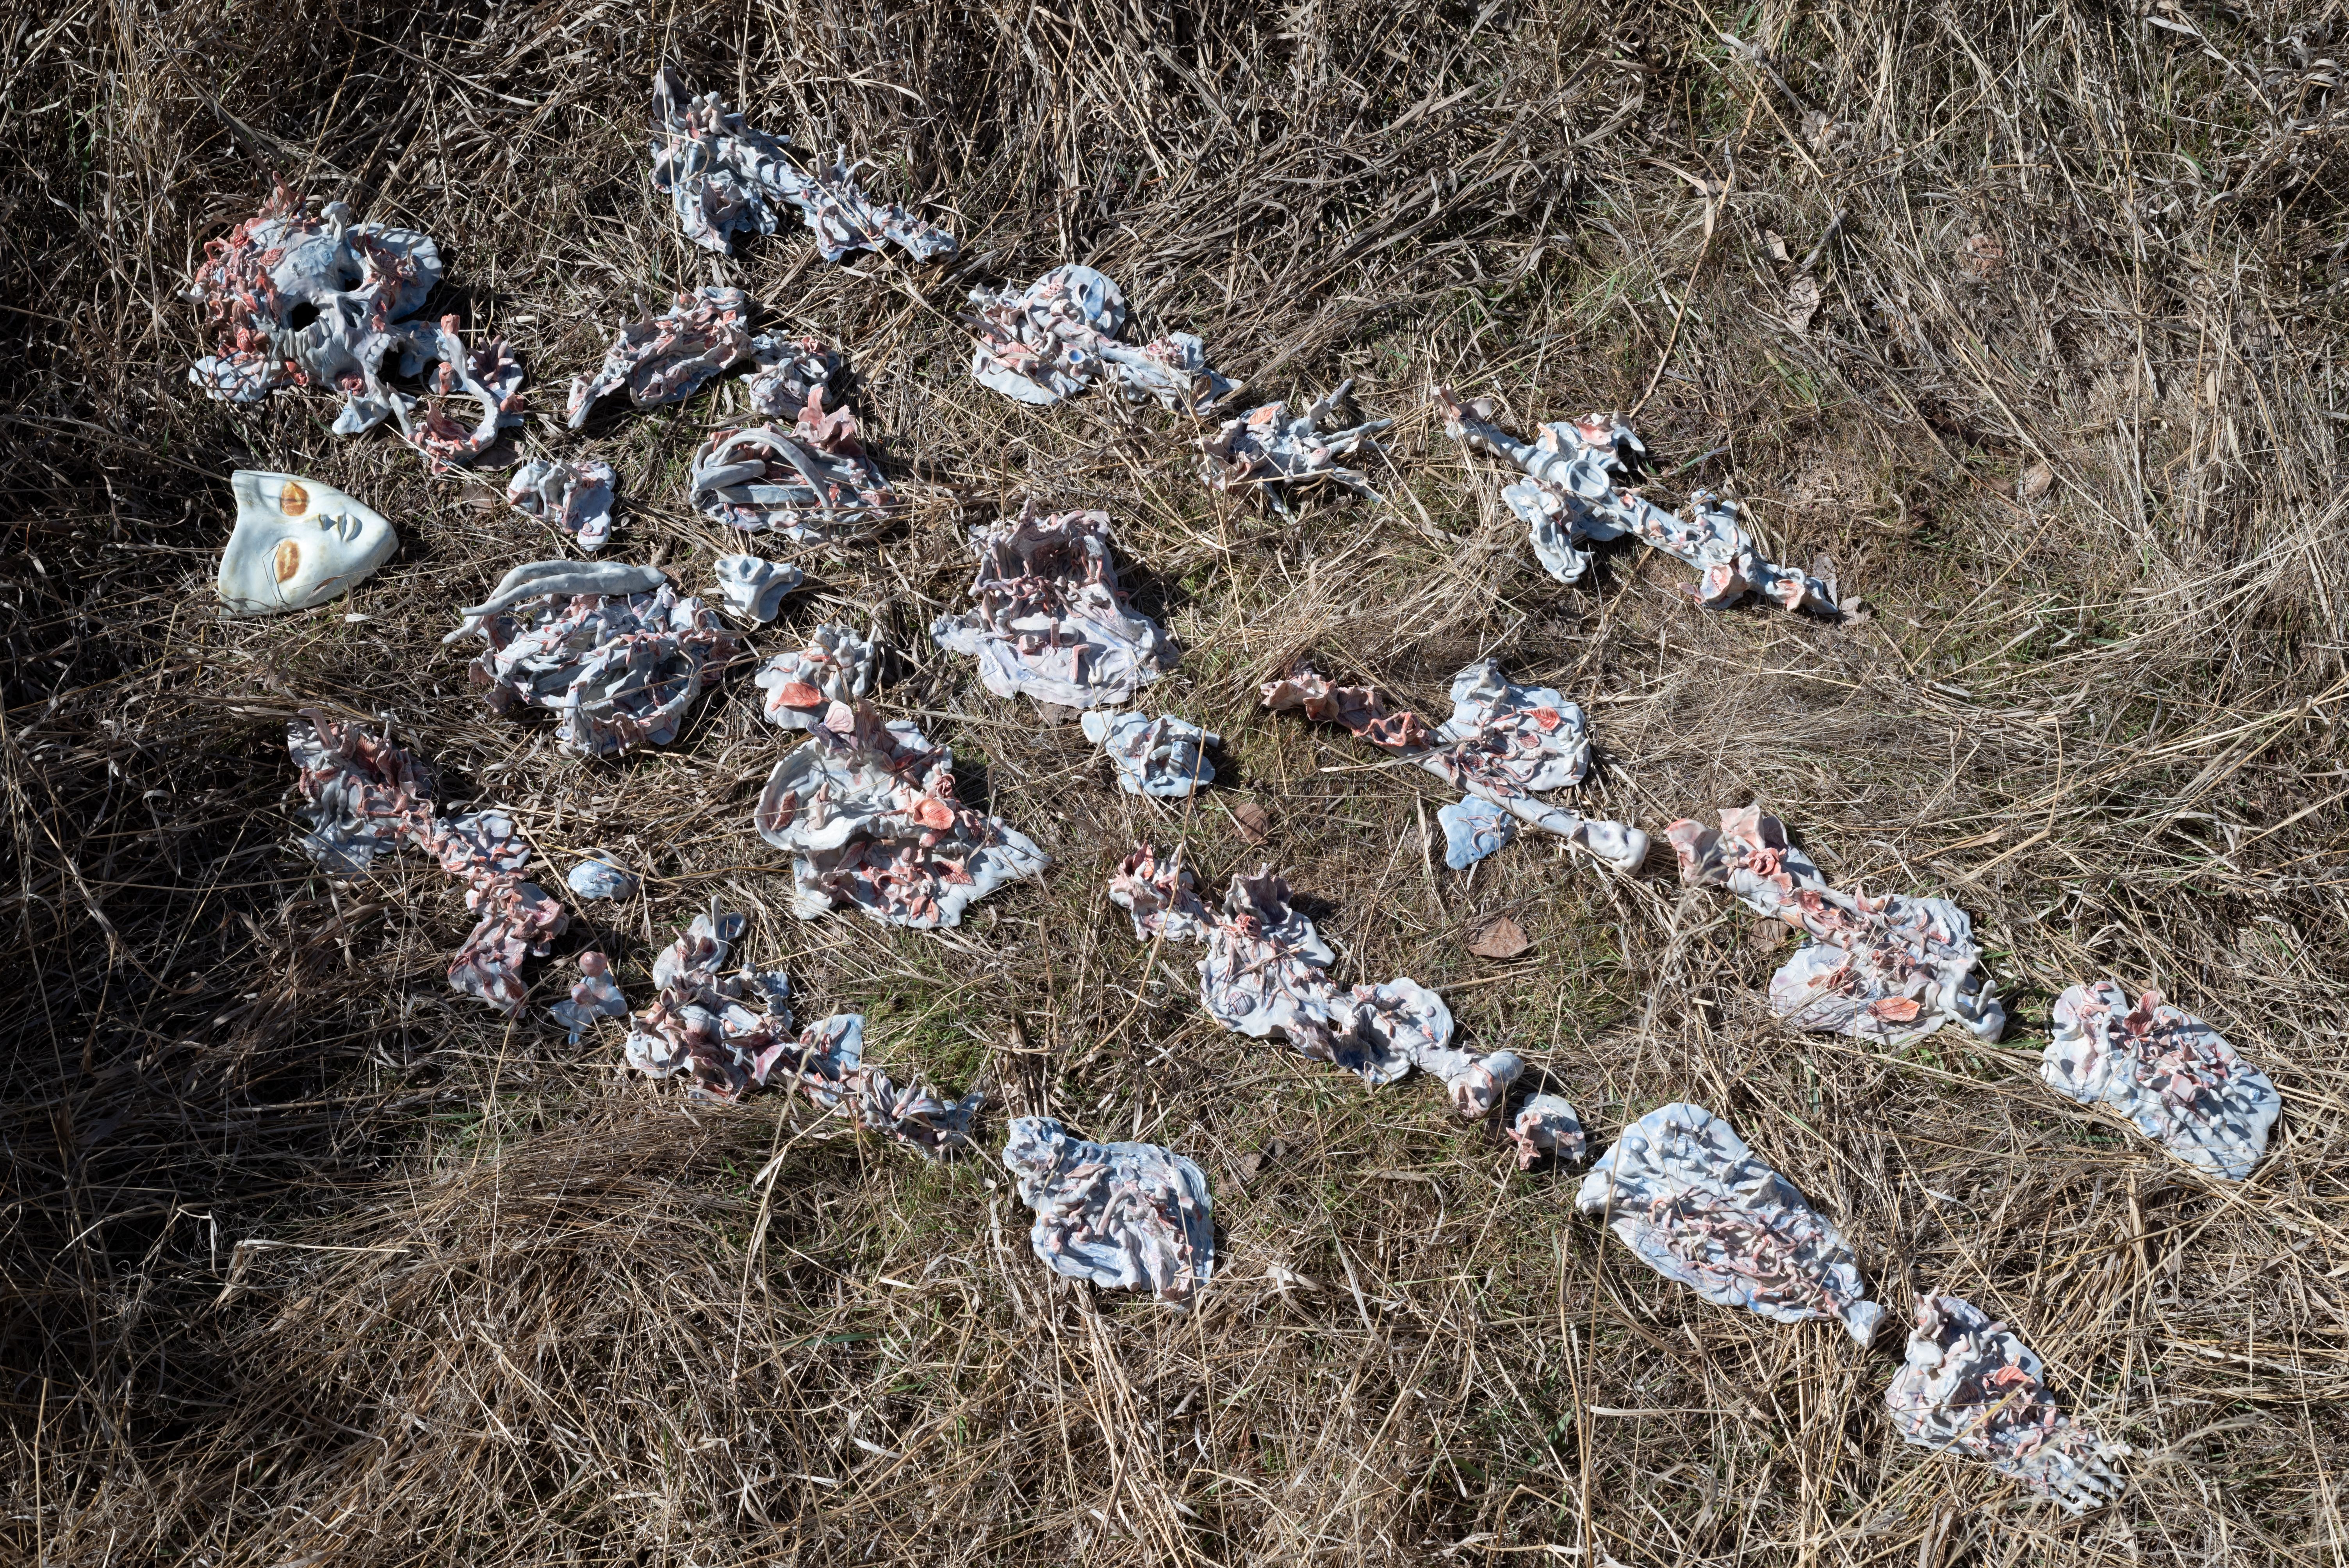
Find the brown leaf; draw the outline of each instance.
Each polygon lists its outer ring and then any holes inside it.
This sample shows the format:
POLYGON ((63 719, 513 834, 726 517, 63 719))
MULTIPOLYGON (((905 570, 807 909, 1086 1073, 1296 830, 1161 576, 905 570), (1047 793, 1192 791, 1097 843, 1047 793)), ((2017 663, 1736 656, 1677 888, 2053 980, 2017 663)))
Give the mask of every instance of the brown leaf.
POLYGON ((1778 947, 1787 939, 1789 933, 1787 926, 1780 921, 1765 916, 1756 916, 1750 922, 1749 932, 1754 945, 1766 949, 1778 947))
POLYGON ((1037 705, 1040 719, 1045 727, 1058 728, 1081 717, 1078 709, 1061 705, 1040 701, 1037 705))
POLYGON ((1783 236, 1774 231, 1764 229, 1763 235, 1764 249, 1773 259, 1782 263, 1791 263, 1790 253, 1783 236))
POLYGON ((460 498, 463 503, 478 511, 491 511, 502 507, 506 500, 502 493, 477 483, 467 483, 461 490, 460 498))
POLYGON ((1260 844, 1267 842, 1271 836, 1272 821, 1269 814, 1263 807, 1253 801, 1243 801, 1233 809, 1233 815, 1242 837, 1250 843, 1260 844))
POLYGON ((2020 497, 2024 502, 2033 502, 2044 498, 2052 489, 2054 478, 2052 468, 2043 461, 2033 465, 2023 472, 2019 482, 2018 490, 2020 497))
POLYGON ((1468 951, 1478 956, 1497 960, 1511 959, 1526 952, 1533 944, 1519 924, 1508 915, 1500 915, 1472 934, 1467 943, 1468 951))
POLYGON ((1977 232, 1963 242, 1961 259, 1964 269, 1977 280, 1989 281, 2002 270, 2005 258, 2004 246, 1996 237, 1986 232, 1977 232))
POLYGON ((1789 324, 1798 335, 1806 334, 1809 324, 1821 304, 1822 292, 1816 280, 1809 275, 1797 277, 1787 288, 1785 312, 1789 324))

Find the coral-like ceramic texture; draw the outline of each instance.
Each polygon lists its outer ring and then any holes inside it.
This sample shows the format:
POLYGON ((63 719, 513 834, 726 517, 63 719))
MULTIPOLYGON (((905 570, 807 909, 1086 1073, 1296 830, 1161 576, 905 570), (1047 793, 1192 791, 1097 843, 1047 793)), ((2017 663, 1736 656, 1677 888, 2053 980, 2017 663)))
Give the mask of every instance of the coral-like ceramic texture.
POLYGON ((1050 1118, 1024 1117, 1012 1120, 1001 1161, 1016 1179, 1018 1197, 1036 1212, 1030 1241, 1038 1258, 1055 1272, 1115 1288, 1147 1292, 1169 1303, 1185 1301, 1209 1280, 1215 1268, 1212 1208, 1206 1178, 1196 1163, 1161 1146, 1137 1142, 1097 1143, 1078 1139, 1050 1118))
POLYGON ((1340 462, 1381 450, 1372 438, 1392 427, 1392 419, 1362 420, 1349 426, 1333 425, 1340 408, 1350 401, 1353 382, 1347 380, 1328 397, 1313 403, 1301 416, 1288 417, 1286 403, 1277 402, 1258 407, 1224 423, 1215 435, 1202 438, 1203 477, 1214 490, 1257 494, 1276 511, 1287 514, 1299 495, 1334 485, 1375 500, 1380 498, 1364 475, 1340 462))
POLYGON ((1204 753, 1222 744, 1220 736, 1183 720, 1164 716, 1153 719, 1141 713, 1084 713, 1080 726, 1087 738, 1103 747, 1124 792, 1164 799, 1186 798, 1215 779, 1215 769, 1204 753))
POLYGON ((2134 1000, 2116 981, 2067 987, 2053 1006, 2054 1031, 2043 1055, 2042 1076, 2048 1084, 2080 1103, 2109 1107, 2179 1160, 2212 1174, 2238 1181, 2247 1180, 2265 1151, 2269 1134, 2282 1108, 2274 1084, 2204 1021, 2167 1003, 2153 990, 2134 1000))
POLYGON ((980 383, 1024 403, 1053 404, 1096 385, 1108 385, 1128 400, 1154 399, 1170 409, 1206 415, 1238 388, 1206 363, 1202 341, 1193 334, 1173 333, 1136 348, 1117 339, 1125 317, 1125 302, 1114 283, 1092 268, 1067 263, 1049 271, 1023 291, 976 289, 969 296, 972 311, 962 318, 977 338, 971 372, 980 383))
POLYGON ((1139 688, 1172 668, 1180 655, 1172 639, 1152 619, 1131 609, 1118 583, 1109 518, 1101 511, 1038 516, 1031 500, 1019 519, 973 530, 970 545, 980 562, 970 591, 978 604, 971 612, 938 617, 931 632, 938 646, 978 659, 981 683, 997 695, 1081 709, 1124 705, 1139 688))

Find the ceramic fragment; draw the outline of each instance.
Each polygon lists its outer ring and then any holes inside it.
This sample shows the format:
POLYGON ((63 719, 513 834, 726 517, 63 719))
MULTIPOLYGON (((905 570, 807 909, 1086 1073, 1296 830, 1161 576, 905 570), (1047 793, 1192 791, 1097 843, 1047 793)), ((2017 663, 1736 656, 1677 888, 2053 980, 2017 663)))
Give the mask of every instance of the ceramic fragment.
POLYGON ((509 480, 506 494, 510 503, 524 514, 544 521, 574 537, 581 551, 592 554, 608 542, 613 521, 615 471, 601 461, 538 458, 528 460, 509 480))
POLYGON ((1445 1082, 1447 1094, 1459 1115, 1470 1119, 1481 1119, 1503 1102, 1526 1068, 1521 1057, 1505 1049, 1480 1058, 1471 1052, 1423 1048, 1414 1053, 1415 1065, 1445 1082))
POLYGON ((779 613, 784 597, 802 583, 805 576, 796 565, 769 562, 752 554, 730 554, 719 557, 713 565, 720 594, 730 613, 761 624, 772 621, 779 613))
POLYGON ((638 880, 612 858, 600 854, 582 861, 567 874, 566 884, 573 892, 586 900, 622 900, 634 896, 639 887, 638 880))
POLYGON ((233 614, 264 614, 310 607, 335 598, 378 570, 398 548, 398 535, 388 520, 336 488, 316 480, 281 473, 237 470, 230 477, 238 511, 217 573, 217 593, 233 614))
POLYGON ((1773 1010, 1804 1031, 1844 1034, 1898 1047, 1909 1044, 1954 1021, 1983 1040, 1996 1040, 2003 1030, 2004 1010, 1982 967, 1982 955, 1966 913, 1946 899, 1846 892, 1831 887, 1808 856, 1786 841, 1783 825, 1755 806, 1723 812, 1719 830, 1683 819, 1668 828, 1684 885, 1724 887, 1762 916, 1784 923, 1811 939, 1772 976, 1768 993, 1773 1010))
MULTIPOLYGON (((1454 715, 1437 729, 1409 710, 1390 709, 1387 695, 1374 687, 1334 686, 1305 663, 1261 688, 1266 707, 1338 724, 1365 741, 1398 755, 1522 822, 1552 832, 1619 871, 1635 871, 1645 859, 1650 841, 1642 830, 1537 800, 1533 793, 1578 785, 1588 776, 1591 754, 1583 711, 1552 688, 1521 686, 1503 677, 1495 662, 1483 659, 1462 668, 1451 685, 1454 715)), ((1482 855, 1475 831, 1488 830, 1484 812, 1461 812, 1445 820, 1449 863, 1461 870, 1482 855)))
POLYGON ((456 315, 443 315, 434 328, 413 325, 404 329, 399 365, 401 375, 417 376, 433 363, 425 395, 413 399, 394 392, 382 392, 378 404, 353 397, 334 427, 337 434, 350 434, 369 428, 388 414, 397 421, 401 435, 436 472, 469 464, 487 454, 506 429, 523 424, 523 367, 503 341, 492 339, 471 349, 462 342, 456 315), (450 405, 454 399, 470 399, 479 409, 470 425, 451 414, 450 405))
POLYGON ((1166 1302, 1184 1302, 1210 1279, 1215 1266, 1212 1207, 1206 1176, 1194 1161, 1160 1146, 1137 1142, 1096 1143, 1079 1139, 1050 1118, 1023 1117, 1012 1120, 1001 1161, 1016 1179, 1018 1197, 1036 1212, 1030 1241, 1037 1257, 1054 1272, 1113 1288, 1147 1292, 1166 1302))
POLYGON ((965 614, 940 616, 931 631, 939 647, 978 658, 981 682, 995 695, 1081 709, 1123 705, 1139 689, 1173 667, 1179 655, 1174 641, 1150 618, 1130 609, 1119 585, 1108 514, 1092 511, 1040 517, 1031 500, 1018 519, 972 530, 969 542, 979 564, 970 590, 978 607, 965 614))
POLYGON ((1446 865, 1454 871, 1464 871, 1513 841, 1516 829, 1516 820, 1500 808, 1478 797, 1470 796, 1438 810, 1437 820, 1446 837, 1446 865))
POLYGON ((696 244, 723 253, 737 233, 773 234, 783 205, 795 208, 815 235, 818 250, 826 262, 838 263, 853 253, 895 244, 916 263, 956 253, 954 236, 896 205, 875 202, 861 191, 843 150, 832 160, 803 164, 794 159, 788 138, 753 129, 715 93, 689 96, 674 70, 664 68, 654 76, 652 167, 653 187, 669 197, 684 232, 696 244))
POLYGON ((1675 1103, 1658 1109, 1627 1128, 1585 1179, 1575 1202, 1582 1212, 1604 1216, 1611 1231, 1654 1270, 1722 1305, 1743 1306, 1775 1322, 1837 1319, 1863 1346, 1870 1341, 1883 1308, 1868 1299, 1849 1247, 1785 1179, 1762 1163, 1727 1124, 1696 1105, 1675 1103))
POLYGON ((1088 739, 1102 746, 1115 770, 1120 787, 1127 793, 1169 799, 1186 798, 1215 779, 1215 769, 1205 755, 1206 749, 1221 746, 1220 736, 1170 716, 1152 719, 1138 712, 1109 713, 1095 711, 1083 714, 1080 726, 1088 739))
POLYGON ((761 710, 770 722, 785 728, 811 729, 821 722, 832 703, 852 703, 872 692, 878 665, 876 646, 844 624, 828 623, 817 625, 806 648, 773 655, 758 673, 753 684, 767 693, 761 710))
POLYGON ((388 740, 308 708, 288 725, 287 740, 308 829, 297 842, 329 875, 355 875, 402 841, 426 851, 465 886, 467 908, 480 918, 449 966, 450 986, 511 1014, 520 1009, 524 993, 519 969, 525 955, 545 955, 550 940, 566 928, 568 917, 563 904, 521 876, 530 853, 511 816, 494 810, 441 819, 433 801, 437 785, 429 766, 388 740))
POLYGON ((884 1070, 862 1061, 863 1016, 838 1013, 811 1026, 768 1069, 765 1081, 776 1087, 798 1088, 821 1108, 843 1111, 859 1128, 877 1131, 934 1161, 969 1147, 973 1119, 985 1101, 985 1091, 976 1090, 959 1099, 950 1099, 917 1078, 902 1088, 884 1070))
POLYGON ((750 296, 739 288, 713 285, 676 296, 671 308, 658 316, 625 323, 595 374, 574 378, 567 401, 568 424, 574 429, 583 427, 596 401, 625 389, 635 407, 645 408, 684 400, 714 377, 755 356, 757 343, 746 325, 750 307, 750 296))
POLYGON ((704 689, 716 684, 740 646, 700 598, 679 597, 657 570, 610 562, 557 562, 520 566, 484 604, 468 609, 458 634, 477 629, 488 645, 471 665, 470 677, 493 713, 536 706, 560 715, 555 738, 564 748, 584 758, 619 755, 633 748, 674 741, 684 716, 704 689), (657 585, 647 593, 617 586, 647 581, 657 585))
POLYGON ((1581 580, 1593 558, 1588 542, 1631 536, 1694 567, 1699 582, 1687 591, 1705 609, 1725 608, 1754 592, 1790 610, 1837 614, 1832 585, 1816 576, 1764 560, 1737 505, 1700 489, 1691 494, 1687 515, 1663 511, 1630 486, 1646 449, 1630 428, 1611 413, 1543 425, 1534 443, 1522 442, 1495 423, 1489 403, 1463 407, 1447 388, 1436 387, 1433 396, 1452 437, 1514 463, 1527 476, 1502 490, 1506 502, 1528 526, 1537 555, 1552 576, 1568 584, 1581 580))
POLYGON ((737 1100, 761 1083, 791 1045, 788 976, 780 973, 719 973, 732 944, 743 926, 740 915, 722 913, 714 902, 656 962, 653 977, 658 993, 653 1006, 634 1017, 624 1048, 624 1065, 654 1078, 687 1076, 690 1099, 717 1101, 737 1100))
POLYGON ((884 722, 867 701, 832 702, 806 740, 777 762, 754 812, 753 824, 766 842, 793 854, 794 913, 804 920, 848 903, 885 923, 921 929, 957 925, 967 906, 1008 882, 1039 876, 1050 860, 1033 841, 1003 822, 965 807, 957 799, 950 748, 934 746, 908 721, 884 722))
POLYGON ((1984 1461, 2078 1517, 2118 1497, 2126 1484, 2106 1462, 2132 1452, 2126 1444, 2105 1442, 2089 1428, 2066 1417, 2044 1384, 2043 1362, 2006 1327, 1960 1297, 1930 1295, 1919 1297, 1902 1365, 1886 1393, 1894 1429, 1909 1443, 1984 1461))
POLYGON ((1516 1149, 1519 1170, 1530 1170, 1544 1152, 1554 1153, 1561 1165, 1578 1161, 1586 1152, 1585 1131, 1572 1105, 1559 1096, 1537 1093, 1526 1099, 1504 1129, 1516 1149))
POLYGON ((2066 988, 2053 1006, 2053 1034, 2044 1054, 2041 1075, 2050 1086, 2084 1105, 2106 1105, 2178 1158, 2211 1174, 2236 1181, 2247 1181, 2261 1156, 2282 1106, 2276 1088, 2261 1069, 2244 1061, 2229 1042, 2202 1019, 2165 1003, 2159 991, 2148 991, 2134 1001, 2118 983, 2108 979, 2066 988))
POLYGON ((1112 877, 1108 892, 1112 902, 1130 912, 1137 940, 1206 941, 1211 918, 1198 897, 1191 871, 1180 863, 1180 852, 1161 860, 1151 845, 1144 844, 1124 858, 1112 877))
POLYGON ((1192 334, 1172 333, 1137 348, 1117 340, 1125 318, 1125 302, 1114 283, 1092 268, 1067 263, 1050 270, 1023 291, 974 289, 969 297, 972 312, 962 318, 977 338, 971 372, 980 383, 1024 403, 1050 405, 1097 384, 1107 384, 1127 400, 1154 399, 1169 409, 1205 415, 1240 387, 1206 364, 1202 341, 1192 334))
POLYGON ((790 433, 767 424, 719 429, 695 452, 690 469, 690 500, 703 514, 745 531, 774 531, 799 542, 820 542, 879 518, 896 506, 895 493, 861 442, 856 420, 847 409, 823 410, 820 392, 812 392, 790 433))
POLYGON ((1375 500, 1381 499, 1364 476, 1340 461, 1382 449, 1371 438, 1392 428, 1392 419, 1369 420, 1340 428, 1323 428, 1350 399, 1353 382, 1350 379, 1296 418, 1288 418, 1283 401, 1261 406, 1223 424, 1216 434, 1200 441, 1206 459, 1202 475, 1215 490, 1254 491, 1285 515, 1299 493, 1334 485, 1375 500))
POLYGON ((751 411, 773 418, 798 418, 812 404, 820 408, 838 406, 846 362, 840 352, 814 336, 788 337, 771 335, 752 339, 751 356, 759 369, 744 384, 751 411))
MULTIPOLYGON (((582 978, 572 985, 569 999, 549 1008, 551 1015, 568 1029, 569 1043, 575 1046, 597 1017, 626 1017, 629 1012, 626 1002, 611 976, 608 962, 601 951, 588 950, 577 955, 582 978)), ((576 872, 572 882, 576 892, 576 872)))

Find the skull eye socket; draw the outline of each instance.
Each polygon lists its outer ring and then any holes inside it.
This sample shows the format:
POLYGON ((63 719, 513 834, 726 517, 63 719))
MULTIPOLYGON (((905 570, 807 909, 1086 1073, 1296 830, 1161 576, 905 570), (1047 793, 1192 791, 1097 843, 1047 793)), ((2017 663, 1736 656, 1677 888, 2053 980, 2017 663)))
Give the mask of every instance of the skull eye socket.
POLYGON ((279 500, 279 511, 287 517, 299 517, 307 511, 310 498, 305 489, 299 482, 288 481, 283 488, 279 500))
POLYGON ((278 543, 273 554, 274 569, 276 581, 282 584, 293 578, 298 571, 301 563, 301 553, 299 546, 294 540, 286 539, 278 543))

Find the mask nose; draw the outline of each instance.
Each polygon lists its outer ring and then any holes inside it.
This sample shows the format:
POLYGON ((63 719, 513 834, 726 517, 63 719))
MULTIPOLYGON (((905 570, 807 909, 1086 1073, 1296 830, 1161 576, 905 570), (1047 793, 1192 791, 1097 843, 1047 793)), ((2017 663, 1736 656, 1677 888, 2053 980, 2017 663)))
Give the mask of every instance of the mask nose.
POLYGON ((321 529, 346 543, 356 543, 359 538, 362 525, 357 518, 340 513, 322 516, 317 520, 321 529))

